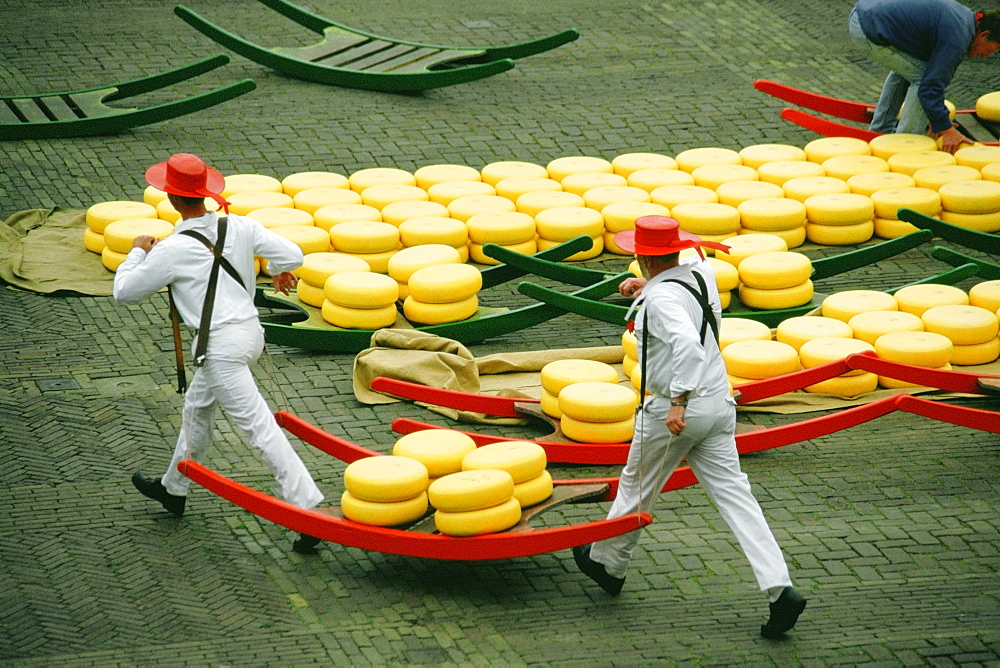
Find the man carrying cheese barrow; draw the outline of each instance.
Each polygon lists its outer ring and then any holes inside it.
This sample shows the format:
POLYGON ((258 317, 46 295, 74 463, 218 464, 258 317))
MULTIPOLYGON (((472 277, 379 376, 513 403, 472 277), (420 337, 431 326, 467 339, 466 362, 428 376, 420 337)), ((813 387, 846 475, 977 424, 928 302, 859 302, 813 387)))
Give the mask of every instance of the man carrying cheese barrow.
POLYGON ((1000 11, 975 12, 953 0, 859 0, 850 14, 848 26, 850 34, 872 60, 888 68, 890 72, 884 83, 870 126, 875 132, 928 134, 941 140, 941 149, 953 154, 964 142, 971 143, 951 122, 943 93, 964 58, 986 58, 1000 48, 1000 11))
MULTIPOLYGON (((651 512, 666 480, 685 458, 743 549, 760 587, 770 598, 770 619, 760 628, 764 638, 777 638, 794 626, 807 601, 794 590, 783 555, 740 467, 735 440, 736 412, 717 338, 721 307, 714 275, 708 261, 679 262, 678 254, 682 249, 708 247, 728 251, 728 246, 703 240, 680 230, 677 220, 659 215, 638 218, 635 229, 615 234, 615 244, 635 254, 644 278, 628 278, 618 287, 622 295, 636 298, 630 313, 638 309, 635 326, 644 389, 650 393, 637 410, 634 435, 609 519, 636 512, 651 512)), ((632 555, 639 544, 640 532, 635 531, 572 550, 579 569, 613 596, 621 591, 632 555)))
MULTIPOLYGON (((185 458, 200 460, 210 446, 216 404, 246 433, 277 480, 283 500, 309 510, 325 498, 275 420, 257 386, 249 366, 263 352, 263 332, 253 300, 254 280, 254 254, 268 259, 276 290, 287 294, 297 279, 291 271, 301 265, 304 256, 297 245, 271 232, 252 219, 236 215, 219 216, 206 210, 204 199, 209 196, 229 211, 222 196, 225 178, 195 155, 181 153, 149 168, 144 176, 149 184, 166 192, 170 202, 182 217, 173 234, 158 243, 152 236, 139 236, 115 275, 113 295, 118 303, 135 304, 167 286, 183 323, 197 331, 194 346, 196 371, 185 395, 181 427, 173 457, 163 477, 154 479, 137 471, 131 481, 142 494, 161 503, 165 509, 177 516, 183 515, 190 480, 178 471, 178 462, 185 458)), ((293 544, 294 551, 311 552, 320 540, 303 534, 293 544)))

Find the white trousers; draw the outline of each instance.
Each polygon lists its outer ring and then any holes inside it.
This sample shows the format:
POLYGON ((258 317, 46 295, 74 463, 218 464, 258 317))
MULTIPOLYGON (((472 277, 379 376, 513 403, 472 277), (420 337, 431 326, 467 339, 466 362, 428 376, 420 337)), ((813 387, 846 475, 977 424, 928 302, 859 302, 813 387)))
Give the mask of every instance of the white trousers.
MULTIPOLYGON (((686 427, 680 435, 674 436, 666 429, 665 421, 669 408, 669 398, 649 397, 636 419, 636 428, 627 463, 623 470, 617 496, 608 514, 609 519, 640 511, 651 513, 659 497, 659 491, 674 470, 685 458, 739 543, 751 566, 761 590, 792 585, 789 572, 780 549, 751 490, 747 477, 741 470, 734 437, 736 417, 735 407, 727 396, 714 397, 692 397, 685 411, 686 427)), ((624 577, 640 538, 638 530, 592 544, 590 558, 603 564, 610 575, 624 577)))
POLYGON ((249 365, 257 359, 263 350, 263 329, 255 319, 212 329, 206 363, 196 371, 185 395, 181 427, 173 457, 162 482, 168 493, 186 496, 191 480, 178 471, 177 463, 186 457, 199 462, 206 453, 211 443, 216 405, 220 406, 231 421, 248 435, 251 446, 257 449, 278 483, 283 500, 305 509, 313 508, 324 498, 305 466, 276 422, 272 412, 258 389, 249 365))

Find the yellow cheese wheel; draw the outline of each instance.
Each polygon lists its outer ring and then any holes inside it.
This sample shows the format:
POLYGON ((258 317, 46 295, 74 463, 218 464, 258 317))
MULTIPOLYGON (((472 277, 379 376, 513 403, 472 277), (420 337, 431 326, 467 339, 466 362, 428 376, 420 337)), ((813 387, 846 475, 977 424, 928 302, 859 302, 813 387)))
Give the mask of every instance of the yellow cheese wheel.
POLYGON ((700 186, 692 185, 673 185, 658 187, 650 193, 651 202, 665 207, 672 211, 674 207, 682 203, 692 203, 696 202, 709 203, 718 203, 718 196, 714 190, 700 186))
POLYGON ((849 290, 835 293, 828 296, 822 301, 821 314, 824 316, 838 319, 848 323, 856 314, 872 311, 899 311, 897 302, 894 296, 883 292, 868 290, 849 290))
POLYGON ((777 251, 755 254, 747 257, 740 262, 738 269, 739 280, 749 288, 767 289, 771 290, 795 287, 809 280, 812 273, 812 264, 808 257, 800 253, 787 251, 777 251))
POLYGON ((324 283, 325 298, 334 305, 354 309, 378 309, 392 306, 398 299, 398 286, 395 280, 384 274, 360 271, 345 271, 331 274, 324 283))
POLYGON ((558 404, 558 397, 543 389, 540 396, 540 407, 545 414, 551 417, 558 419, 562 417, 562 414, 558 404))
POLYGON ((739 296, 744 305, 753 308, 769 310, 789 308, 806 304, 812 299, 814 292, 814 287, 811 280, 807 280, 798 285, 777 289, 767 289, 753 288, 743 283, 739 288, 739 296))
POLYGON ((540 371, 540 379, 542 387, 553 395, 558 396, 564 387, 574 383, 596 381, 616 384, 618 380, 618 372, 608 364, 594 360, 578 359, 564 359, 547 363, 540 371))
POLYGON ((885 239, 893 239, 918 231, 919 228, 907 222, 894 219, 889 219, 876 217, 872 220, 874 227, 874 234, 879 237, 885 239))
POLYGON ((424 267, 412 273, 407 283, 410 295, 416 301, 432 304, 437 304, 461 301, 475 295, 482 287, 482 274, 476 267, 466 264, 444 264, 424 267))
POLYGON ((123 219, 146 218, 154 219, 158 217, 157 209, 153 206, 144 202, 126 201, 109 201, 93 205, 87 209, 85 218, 87 226, 95 233, 103 234, 106 227, 112 222, 123 219))
POLYGON ((536 228, 539 237, 553 241, 565 241, 581 235, 585 235, 593 237, 602 234, 604 230, 604 219, 600 212, 590 208, 582 207, 556 207, 539 212, 535 217, 536 228))
POLYGON ((330 237, 329 233, 322 229, 314 226, 305 226, 289 225, 273 228, 272 232, 281 236, 298 245, 304 254, 323 252, 329 252, 331 248, 330 237))
POLYGON ((690 173, 676 169, 645 169, 634 172, 628 176, 627 183, 631 186, 641 188, 650 193, 658 188, 668 186, 694 185, 694 179, 690 173))
POLYGON ((874 215, 874 205, 870 197, 851 193, 817 194, 803 201, 807 212, 807 218, 809 223, 824 225, 853 225, 870 221, 874 215))
POLYGON ((847 181, 852 177, 860 174, 875 173, 882 173, 890 171, 889 164, 884 159, 869 155, 839 155, 827 159, 822 164, 826 176, 837 178, 847 181))
POLYGON ((992 146, 975 145, 971 146, 966 145, 956 151, 955 156, 956 160, 959 165, 969 166, 981 170, 988 164, 1000 162, 1000 147, 992 146))
POLYGON ((567 192, 558 192, 539 191, 526 193, 518 198, 515 210, 535 217, 542 211, 553 208, 568 207, 585 207, 585 201, 582 196, 567 192))
POLYGON ((574 193, 583 196, 589 190, 604 187, 618 187, 627 185, 627 177, 618 174, 601 172, 581 172, 568 175, 559 182, 561 190, 574 193))
POLYGON ((786 197, 804 202, 810 197, 822 194, 849 193, 850 189, 845 181, 832 177, 822 176, 814 177, 799 177, 783 182, 782 187, 786 197))
POLYGON ((568 417, 585 422, 619 422, 633 417, 638 398, 634 390, 628 387, 614 383, 591 381, 569 384, 558 395, 559 407, 564 419, 568 417))
MULTIPOLYGON (((799 351, 804 343, 817 339, 830 338, 837 338, 852 339, 853 331, 849 324, 837 319, 820 316, 799 316, 789 318, 779 323, 774 334, 776 340, 789 345, 799 351)), ((805 364, 803 359, 803 366, 814 366, 805 364)))
POLYGON ((393 255, 388 262, 388 274, 397 281, 408 284, 413 273, 425 267, 449 264, 459 264, 461 259, 459 253, 454 247, 443 244, 425 244, 403 249, 393 255))
POLYGON ((465 320, 476 314, 479 305, 477 295, 473 294, 472 296, 456 301, 444 303, 428 303, 417 300, 411 295, 406 298, 403 303, 403 314, 411 322, 427 325, 434 325, 465 320))
POLYGON ((326 300, 322 303, 321 312, 322 318, 327 322, 341 328, 371 330, 390 327, 396 323, 398 314, 394 304, 377 308, 353 308, 341 306, 326 300))
POLYGON ((857 375, 842 375, 805 387, 804 391, 812 393, 830 394, 846 398, 851 398, 876 391, 878 387, 879 377, 873 373, 863 372, 857 375))
MULTIPOLYGON (((734 388, 740 385, 755 382, 761 379, 754 379, 735 376, 731 374, 727 374, 727 381, 730 387, 730 388, 734 388)), ((731 390, 732 395, 732 389, 731 390)))
POLYGON ((298 193, 315 188, 322 188, 349 189, 350 185, 348 178, 340 174, 326 171, 309 171, 289 175, 281 180, 282 189, 284 193, 294 198, 298 193))
POLYGON ((1000 338, 994 337, 993 339, 979 344, 961 345, 954 345, 949 363, 957 365, 979 365, 988 364, 996 360, 1000 357, 1000 338))
POLYGON ((615 233, 605 231, 602 235, 604 251, 618 255, 624 255, 633 256, 634 254, 622 248, 614 241, 615 233))
POLYGON ((717 287, 720 292, 733 290, 739 287, 740 277, 738 269, 728 262, 712 257, 705 258, 712 268, 715 275, 717 287))
POLYGON ((314 286, 299 278, 296 287, 296 296, 304 303, 317 308, 321 308, 325 299, 325 293, 324 288, 314 286))
POLYGON ((724 310, 728 309, 731 303, 732 295, 732 291, 727 290, 727 291, 719 291, 720 305, 721 309, 724 310))
MULTIPOLYGON (((624 330, 621 339, 624 357, 630 357, 634 359, 638 359, 637 344, 637 338, 634 333, 627 330, 624 330)), ((625 375, 628 375, 627 370, 625 375)))
POLYGON ((562 191, 564 189, 560 182, 546 177, 529 177, 521 176, 503 179, 494 185, 495 194, 515 202, 517 198, 526 193, 543 191, 554 192, 562 191))
POLYGON ((724 251, 717 251, 715 257, 738 267, 742 260, 752 255, 767 252, 778 252, 787 250, 787 243, 780 237, 772 234, 758 233, 742 235, 726 240, 726 244, 730 247, 728 252, 724 251))
POLYGON ((643 216, 652 215, 670 216, 670 210, 662 205, 649 202, 616 202, 608 205, 601 210, 606 232, 613 234, 618 232, 635 229, 635 220, 643 216))
POLYGON ((808 161, 821 164, 828 159, 840 155, 870 155, 872 152, 868 142, 859 139, 848 137, 823 137, 811 141, 803 147, 808 161))
POLYGON ((367 457, 357 460, 347 466, 343 474, 344 485, 350 494, 359 500, 383 503, 389 503, 410 500, 425 492, 429 483, 428 471, 424 464, 414 459, 392 455, 367 457))
POLYGON ((786 160, 762 164, 756 169, 760 180, 781 186, 790 179, 801 177, 825 176, 825 171, 821 165, 811 161, 786 160))
POLYGON ((714 190, 724 183, 742 181, 758 181, 756 169, 739 164, 716 163, 702 165, 692 170, 691 174, 695 181, 695 185, 709 188, 714 190))
POLYGON ((995 162, 984 165, 981 169, 980 174, 982 179, 1000 183, 1000 162, 995 162))
MULTIPOLYGON (((176 225, 181 222, 181 215, 172 205, 170 201, 165 199, 156 205, 157 216, 161 219, 176 225)), ((214 199, 207 198, 203 201, 207 211, 218 211, 220 207, 214 199)))
POLYGON ((924 331, 924 326, 920 317, 911 313, 889 310, 891 311, 866 311, 852 316, 847 323, 854 332, 854 338, 872 344, 882 335, 890 332, 903 331, 924 331))
POLYGON ((877 339, 873 345, 879 357, 888 360, 918 366, 936 368, 948 363, 950 359, 953 345, 951 341, 944 335, 931 332, 900 331, 884 334, 877 339))
POLYGON ((857 245, 869 240, 874 235, 874 223, 871 220, 849 225, 823 225, 807 223, 805 229, 807 237, 811 242, 821 245, 833 246, 844 245, 857 245))
POLYGON ((457 247, 464 246, 468 240, 468 228, 465 223, 448 217, 419 217, 406 220, 399 224, 399 236, 404 246, 409 247, 428 244, 439 244, 457 247))
POLYGON ((493 185, 506 178, 521 176, 543 178, 548 178, 548 173, 545 167, 532 163, 521 161, 499 161, 485 165, 480 171, 482 181, 493 185))
MULTIPOLYGON (((581 251, 566 258, 562 261, 569 262, 589 260, 598 256, 603 252, 604 247, 603 234, 592 237, 592 245, 591 250, 581 251)), ((536 240, 538 251, 543 251, 563 243, 562 241, 545 239, 544 237, 539 236, 536 240)))
POLYGON ((948 211, 965 214, 985 214, 1000 211, 1000 183, 981 180, 957 181, 942 185, 938 191, 941 198, 942 208, 948 211))
POLYGON ((329 229, 329 236, 336 251, 344 253, 381 253, 397 248, 400 242, 400 235, 397 227, 389 223, 372 221, 354 221, 340 223, 329 229))
POLYGON ((101 250, 102 263, 106 269, 113 271, 117 271, 118 268, 125 260, 128 254, 115 251, 106 246, 101 250))
POLYGON ((148 235, 160 240, 173 233, 173 225, 165 221, 152 218, 127 218, 112 222, 104 228, 103 239, 106 246, 112 250, 121 253, 126 254, 132 249, 134 240, 137 236, 148 235))
POLYGON ((784 241, 788 250, 802 245, 806 240, 806 230, 804 224, 799 226, 785 230, 772 230, 767 233, 741 228, 739 232, 740 235, 757 234, 766 234, 778 237, 784 241))
POLYGON ((615 422, 588 422, 575 419, 564 414, 560 421, 562 434, 574 441, 585 443, 619 443, 631 441, 634 431, 634 416, 615 422))
POLYGON ((1000 121, 1000 91, 985 94, 979 97, 976 102, 975 109, 977 115, 983 119, 990 121, 1000 121))
POLYGON ((978 180, 983 178, 978 170, 967 166, 952 164, 945 166, 921 168, 912 174, 916 186, 936 190, 948 182, 978 180))
MULTIPOLYGON (((469 242, 469 249, 470 257, 474 263, 489 265, 498 265, 502 262, 486 255, 483 251, 483 244, 469 242)), ((538 249, 536 240, 533 238, 524 242, 516 244, 496 244, 514 252, 526 255, 534 254, 538 249)))
POLYGON ((896 291, 894 296, 900 310, 920 316, 928 309, 934 306, 947 305, 964 305, 969 303, 968 296, 962 289, 949 285, 927 284, 918 284, 904 287, 896 291))
POLYGON ((742 165, 742 159, 739 153, 730 149, 715 147, 702 147, 685 150, 674 157, 679 169, 691 173, 700 166, 712 164, 723 164, 742 165))
POLYGON ((436 509, 451 513, 472 511, 495 507, 508 501, 514 496, 515 485, 510 474, 504 470, 490 469, 463 471, 459 470, 444 475, 431 483, 428 489, 429 502, 436 509))
MULTIPOLYGON (((922 387, 921 385, 885 376, 878 376, 879 385, 887 389, 904 389, 922 387)), ((952 370, 951 363, 946 364, 938 367, 931 367, 937 370, 948 371, 952 370)))
POLYGON ((370 271, 370 267, 362 260, 346 254, 330 252, 305 254, 302 265, 294 271, 299 278, 312 286, 323 289, 328 278, 333 274, 346 271, 362 272, 370 271))
POLYGON ((740 224, 740 214, 736 208, 725 204, 706 202, 689 202, 678 204, 671 209, 672 215, 678 222, 682 230, 699 235, 716 235, 731 234, 737 232, 740 224))
MULTIPOLYGON (((871 343, 853 338, 835 336, 837 337, 822 337, 804 341, 799 349, 799 359, 803 368, 810 368, 843 359, 853 354, 874 351, 874 347, 871 343)), ((863 375, 864 371, 859 369, 855 369, 840 375, 844 377, 863 375)))
POLYGON ((984 308, 995 313, 1000 309, 1000 280, 982 281, 971 287, 968 293, 969 301, 970 305, 984 308))
MULTIPOLYGON (((464 457, 476 448, 476 443, 471 437, 459 431, 446 429, 425 429, 408 434, 397 439, 392 451, 393 456, 406 457, 419 461, 426 467, 430 478, 439 478, 462 470, 461 464, 464 457)), ((430 500, 435 507, 442 507, 433 502, 433 491, 430 500)), ((509 493, 507 497, 499 499, 496 504, 509 498, 509 493)))
POLYGON ((754 199, 745 201, 737 206, 741 222, 741 226, 747 229, 756 231, 769 232, 777 230, 787 230, 802 226, 806 222, 807 212, 805 205, 801 201, 781 197, 754 199))
POLYGON ((982 232, 991 233, 1000 231, 1000 211, 992 213, 976 214, 966 214, 947 211, 940 212, 940 219, 954 225, 982 232))
POLYGON ((447 204, 450 217, 464 222, 475 215, 485 213, 492 213, 515 210, 515 205, 510 199, 494 195, 472 195, 456 198, 447 204))
POLYGON ((797 351, 790 345, 776 341, 750 340, 732 342, 721 351, 728 373, 744 378, 763 379, 798 371, 801 367, 797 351))
POLYGON ((901 153, 919 151, 934 151, 937 147, 936 140, 926 135, 903 133, 896 133, 892 134, 884 134, 871 139, 869 143, 872 155, 886 159, 896 154, 901 153))
POLYGON ((362 198, 360 194, 352 190, 335 187, 320 187, 299 191, 293 197, 294 208, 314 214, 323 207, 337 205, 362 205, 362 198))
POLYGON ((508 501, 493 507, 478 510, 452 513, 440 510, 435 511, 435 526, 441 534, 459 537, 473 536, 499 532, 511 528, 519 522, 521 517, 521 507, 517 499, 511 497, 508 501))
POLYGON ((403 185, 416 186, 416 180, 413 174, 402 169, 377 167, 358 170, 349 176, 349 184, 352 190, 361 193, 368 188, 378 185, 403 185))
POLYGON ((246 215, 255 210, 265 208, 293 208, 293 198, 282 192, 251 192, 234 193, 228 200, 230 204, 229 209, 230 213, 238 215, 246 215))
POLYGON ((448 218, 449 214, 446 206, 440 203, 424 200, 411 200, 409 201, 398 201, 389 203, 381 209, 382 221, 398 226, 408 220, 423 218, 448 218))
POLYGON ((423 491, 413 498, 392 502, 377 502, 360 499, 347 490, 341 496, 341 509, 345 518, 360 523, 368 525, 388 527, 406 524, 416 521, 425 515, 428 509, 428 502, 427 493, 423 491))
POLYGON ((362 260, 366 262, 369 266, 371 271, 376 273, 385 274, 388 272, 388 262, 401 248, 401 246, 394 249, 380 253, 347 253, 347 254, 362 260))
POLYGON ((785 144, 758 144, 742 148, 739 153, 743 165, 756 169, 765 164, 780 161, 806 161, 806 152, 802 148, 785 144))
POLYGON ((950 304, 930 307, 920 315, 925 331, 941 334, 947 337, 956 345, 972 345, 986 343, 998 335, 998 319, 996 313, 977 306, 950 304))
MULTIPOLYGON (((642 372, 641 365, 636 364, 631 371, 629 375, 631 384, 636 390, 640 390, 641 386, 642 372)), ((647 390, 647 396, 649 393, 647 390)))
POLYGON ((536 443, 528 441, 503 441, 482 446, 469 453, 462 460, 462 470, 500 469, 510 474, 515 484, 530 480, 542 474, 546 465, 546 457, 544 449, 536 443))
POLYGON ((611 161, 614 173, 627 177, 638 171, 649 169, 658 169, 677 170, 676 160, 669 156, 656 153, 642 152, 633 152, 619 155, 611 161))
POLYGON ((626 376, 631 376, 632 371, 638 363, 637 359, 626 354, 623 358, 622 363, 623 371, 626 376))
POLYGON ((646 203, 651 201, 651 197, 648 191, 637 187, 624 185, 620 186, 605 186, 592 188, 582 193, 586 206, 599 212, 611 204, 632 202, 639 203, 646 203))
POLYGON ((587 156, 567 156, 552 160, 545 166, 549 178, 559 181, 571 174, 583 172, 598 172, 613 173, 613 168, 610 162, 602 158, 587 156))
POLYGON ((314 226, 314 221, 312 216, 309 212, 299 209, 283 207, 264 207, 266 208, 257 209, 249 213, 248 217, 258 221, 264 227, 270 229, 277 227, 290 225, 309 226, 314 226))
POLYGON ((522 508, 530 507, 548 499, 552 495, 553 489, 553 484, 551 474, 546 470, 540 475, 533 479, 518 484, 514 486, 513 496, 522 508))
POLYGON ((225 185, 221 195, 224 199, 228 199, 235 194, 243 192, 275 192, 279 193, 283 191, 281 183, 278 179, 270 176, 259 174, 235 174, 224 177, 225 185))
POLYGON ((956 160, 952 154, 944 151, 936 150, 929 150, 925 151, 918 151, 898 153, 889 157, 887 161, 891 171, 903 173, 913 176, 918 171, 925 168, 938 168, 956 165, 956 160))
POLYGON ((381 210, 391 203, 414 201, 429 201, 429 196, 425 190, 415 185, 391 184, 385 183, 370 186, 361 191, 363 204, 381 210))
POLYGON ((325 205, 313 212, 313 218, 315 226, 327 231, 331 230, 335 226, 347 222, 367 221, 376 222, 382 221, 380 210, 361 204, 345 204, 331 204, 325 205))
POLYGON ((871 173, 857 174, 847 179, 847 183, 852 193, 863 195, 870 197, 876 192, 880 190, 907 188, 917 185, 914 176, 893 172, 873 172, 871 173))
POLYGON ((455 164, 433 164, 419 168, 413 174, 417 186, 425 190, 438 183, 457 181, 469 181, 476 182, 481 181, 481 176, 478 170, 465 165, 455 164))
POLYGON ((106 246, 103 234, 95 232, 89 227, 85 227, 83 235, 83 242, 86 249, 91 252, 100 254, 106 246))
POLYGON ((720 203, 736 207, 748 200, 767 198, 784 198, 783 189, 776 184, 758 180, 749 180, 747 181, 732 181, 720 184, 715 190, 720 203))
POLYGON ((475 196, 496 196, 495 187, 489 183, 478 181, 450 181, 436 184, 427 189, 430 202, 442 204, 447 207, 451 202, 462 197, 475 196))
POLYGON ((467 220, 466 224, 470 241, 480 245, 490 243, 507 246, 533 241, 536 231, 534 219, 531 215, 518 212, 502 212, 498 213, 486 213, 475 215, 467 220))
POLYGON ((720 348, 724 349, 728 345, 737 341, 752 340, 772 341, 772 334, 768 326, 758 321, 746 318, 732 317, 727 317, 722 319, 719 335, 720 348))
POLYGON ((167 199, 167 193, 151 185, 145 188, 143 196, 143 202, 152 206, 155 207, 161 202, 167 199))

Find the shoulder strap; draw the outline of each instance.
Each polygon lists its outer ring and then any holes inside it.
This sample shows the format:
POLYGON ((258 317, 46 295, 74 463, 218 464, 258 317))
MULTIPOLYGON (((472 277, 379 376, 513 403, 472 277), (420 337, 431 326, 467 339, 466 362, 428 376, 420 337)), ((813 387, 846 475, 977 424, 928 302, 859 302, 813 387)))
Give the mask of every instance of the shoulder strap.
POLYGON ((205 236, 198 232, 193 230, 185 230, 179 233, 195 239, 202 243, 213 255, 221 265, 222 269, 234 279, 246 288, 244 281, 235 268, 222 254, 225 236, 223 230, 227 225, 227 217, 220 217, 219 222, 220 236, 214 246, 205 236))
POLYGON ((210 273, 198 331, 198 337, 193 364, 198 368, 205 363, 212 314, 213 310, 220 267, 225 265, 229 267, 226 271, 231 275, 235 274, 236 280, 243 284, 235 270, 222 256, 227 229, 227 217, 220 217, 218 221, 218 238, 214 247, 203 235, 190 231, 181 232, 202 241, 212 251, 214 258, 210 273))
POLYGON ((670 282, 680 285, 690 292, 701 308, 703 312, 703 320, 700 332, 703 345, 707 330, 710 327, 714 336, 717 345, 719 340, 718 324, 708 299, 708 289, 704 279, 698 272, 692 272, 699 285, 700 292, 685 282, 675 279, 665 279, 664 282, 670 282))

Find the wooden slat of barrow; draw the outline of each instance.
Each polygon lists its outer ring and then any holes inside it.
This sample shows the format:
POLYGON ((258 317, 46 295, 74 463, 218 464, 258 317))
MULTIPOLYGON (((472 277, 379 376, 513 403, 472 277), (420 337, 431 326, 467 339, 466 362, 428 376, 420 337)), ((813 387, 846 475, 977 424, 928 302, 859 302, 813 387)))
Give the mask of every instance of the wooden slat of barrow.
POLYGON ((50 112, 55 116, 57 120, 75 120, 80 118, 61 96, 47 96, 41 99, 50 112))
POLYGON ((396 46, 393 42, 377 40, 371 40, 356 47, 342 51, 320 61, 316 61, 317 64, 354 70, 356 69, 355 62, 374 54, 396 46))
POLYGON ((50 120, 38 106, 35 101, 35 98, 24 98, 13 101, 19 112, 26 118, 28 122, 45 122, 50 120))
POLYGON ((7 124, 18 124, 23 122, 8 105, 13 103, 13 101, 8 102, 7 100, 3 100, 0 104, 0 123, 7 124))
POLYGON ((311 45, 300 47, 289 47, 274 49, 276 53, 311 62, 317 62, 336 54, 359 46, 368 42, 370 38, 352 33, 332 29, 326 32, 326 38, 321 42, 311 45))
POLYGON ((374 67, 367 68, 367 71, 390 72, 397 73, 418 72, 427 70, 435 64, 467 56, 469 53, 450 50, 430 49, 420 49, 385 62, 381 63, 374 67))

